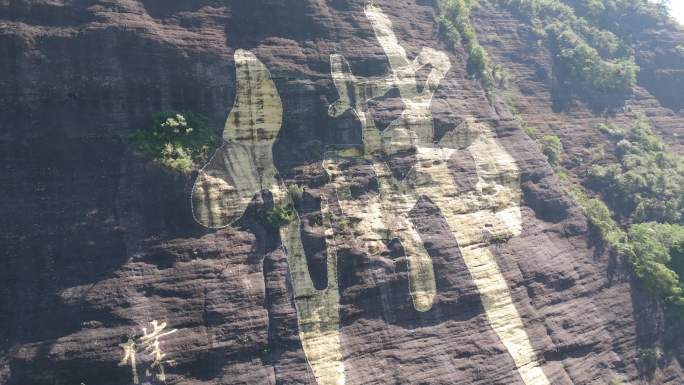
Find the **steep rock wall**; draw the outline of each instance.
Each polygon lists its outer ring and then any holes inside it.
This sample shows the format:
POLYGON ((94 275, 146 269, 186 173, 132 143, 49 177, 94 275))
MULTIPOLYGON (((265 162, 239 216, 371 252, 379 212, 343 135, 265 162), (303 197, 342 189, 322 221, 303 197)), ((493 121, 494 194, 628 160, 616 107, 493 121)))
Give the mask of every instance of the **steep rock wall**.
MULTIPOLYGON (((330 115, 330 107, 342 96, 331 70, 331 55, 342 55, 355 78, 383 79, 393 72, 394 63, 370 18, 364 1, 229 2, 209 1, 0 1, 0 141, 3 171, 2 244, 3 249, 0 382, 11 384, 127 384, 137 382, 189 384, 351 384, 605 384, 615 379, 630 384, 641 383, 636 363, 639 325, 626 272, 592 248, 581 213, 564 195, 543 156, 502 104, 491 105, 478 83, 467 75, 465 52, 450 52, 439 38, 432 3, 420 1, 376 1, 409 61, 419 57, 424 48, 446 53, 450 64, 428 105, 435 138, 445 144, 430 150, 390 152, 382 157, 387 173, 378 172, 377 161, 352 151, 349 163, 342 164, 352 203, 362 207, 384 190, 380 179, 406 181, 402 174, 433 163, 452 175, 457 192, 474 190, 483 176, 468 127, 483 125, 497 145, 486 147, 494 155, 504 153, 516 162, 493 186, 513 184, 520 190, 505 200, 519 208, 520 228, 495 245, 486 244, 486 262, 497 274, 480 276, 458 233, 472 231, 449 216, 436 189, 421 195, 401 216, 413 225, 433 266, 434 288, 429 305, 417 306, 408 245, 400 236, 373 236, 378 249, 355 243, 358 213, 341 199, 325 204, 333 171, 324 167, 327 151, 364 145, 364 129, 357 110, 330 115), (189 110, 204 114, 219 132, 239 94, 241 52, 247 52, 268 69, 282 104, 282 124, 272 147, 273 164, 284 183, 306 186, 297 207, 301 244, 312 286, 318 291, 337 286, 337 327, 333 359, 343 363, 320 369, 306 340, 306 324, 319 321, 301 308, 290 245, 278 229, 255 219, 279 201, 276 191, 258 193, 236 225, 212 231, 194 221, 190 198, 196 175, 186 178, 167 173, 131 151, 127 137, 162 109, 189 110), (529 377, 488 309, 490 298, 502 298, 519 315, 502 322, 524 332, 526 356, 541 373, 529 377), (156 357, 143 348, 157 337, 164 355, 156 357), (336 245, 336 284, 330 273, 332 243, 336 245), (454 150, 445 163, 441 148, 454 150), (501 277, 486 285, 486 277, 501 277)), ((404 90, 392 83, 367 105, 375 127, 388 131, 407 108, 404 90)), ((487 28, 510 26, 511 18, 489 10, 476 15, 487 28)), ((640 89, 656 120, 667 122, 674 114, 640 89)), ((529 110, 549 106, 541 87, 528 93, 529 110)), ((660 383, 677 385, 683 378, 675 359, 660 383)), ((489 47, 514 47, 516 32, 503 31, 489 47)), ((418 91, 427 83, 434 64, 416 72, 418 91)), ((453 195, 455 212, 464 196, 453 195)), ((559 119, 550 111, 537 119, 559 119)), ((581 138, 581 128, 566 135, 581 138)))

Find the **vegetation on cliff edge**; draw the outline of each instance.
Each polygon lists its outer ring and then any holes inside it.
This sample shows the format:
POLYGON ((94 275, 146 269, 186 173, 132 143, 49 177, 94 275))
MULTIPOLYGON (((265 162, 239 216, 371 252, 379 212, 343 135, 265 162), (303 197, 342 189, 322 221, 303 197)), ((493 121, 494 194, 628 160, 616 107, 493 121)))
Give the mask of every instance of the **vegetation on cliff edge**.
POLYGON ((595 26, 582 17, 577 16, 574 9, 559 0, 498 0, 499 3, 532 25, 535 32, 540 38, 548 41, 556 62, 561 70, 577 88, 586 88, 601 92, 630 92, 636 82, 636 76, 639 70, 628 46, 612 32, 595 26))
POLYGON ((190 113, 162 112, 155 118, 151 127, 139 131, 133 135, 132 142, 137 150, 153 159, 157 163, 175 172, 186 174, 193 170, 198 169, 200 165, 205 163, 213 150, 220 144, 220 138, 207 128, 206 121, 201 117, 190 113))
POLYGON ((639 0, 563 0, 563 2, 573 7, 578 15, 585 18, 592 23, 604 29, 611 31, 625 40, 630 41, 640 32, 647 29, 654 29, 672 26, 676 23, 669 15, 668 7, 665 1, 639 0))
MULTIPOLYGON (((586 187, 601 195, 593 198, 579 185, 570 185, 569 194, 583 210, 592 229, 615 252, 625 257, 633 268, 636 277, 652 292, 684 317, 684 157, 668 151, 667 146, 653 131, 644 115, 636 114, 627 128, 606 122, 598 127, 612 143, 615 150, 612 158, 605 158, 604 146, 591 157, 592 166, 585 180, 586 187), (621 226, 614 218, 614 212, 620 220, 621 226)), ((669 23, 669 18, 659 5, 647 4, 641 0, 585 0, 571 1, 547 0, 495 0, 531 23, 538 36, 549 40, 555 52, 556 63, 579 85, 603 92, 627 92, 635 85, 638 69, 624 40, 631 41, 630 29, 611 25, 607 15, 601 15, 606 9, 611 9, 612 23, 625 22, 637 15, 646 18, 645 24, 662 26, 669 23), (618 3, 623 7, 622 14, 615 9, 618 3)), ((536 128, 528 126, 513 106, 509 106, 524 131, 539 144, 542 151, 563 181, 569 182, 561 163, 563 150, 560 138, 554 135, 538 136, 536 128)))
POLYGON ((654 132, 644 115, 637 115, 629 127, 621 127, 611 124, 604 124, 599 127, 616 145, 615 154, 619 163, 593 166, 590 171, 588 181, 589 186, 602 194, 607 202, 611 202, 614 210, 634 222, 658 221, 656 222, 684 224, 684 157, 668 151, 666 146, 654 132))
POLYGON ((655 134, 644 116, 637 114, 628 129, 611 124, 604 124, 599 127, 616 145, 615 155, 620 163, 592 166, 586 182, 590 188, 602 194, 603 199, 589 197, 578 186, 570 190, 571 195, 584 211, 591 226, 612 249, 626 257, 632 266, 635 274, 647 288, 684 316, 684 157, 670 152, 660 138, 655 134), (608 206, 604 201, 612 204, 613 210, 621 215, 623 222, 630 223, 624 230, 617 225, 608 206))
POLYGON ((475 4, 475 0, 438 0, 439 20, 442 33, 453 49, 457 44, 462 44, 468 54, 468 68, 471 73, 478 77, 485 91, 489 92, 495 84, 501 86, 508 82, 509 75, 503 66, 493 64, 491 59, 486 51, 478 42, 475 30, 470 20, 470 12, 475 4))

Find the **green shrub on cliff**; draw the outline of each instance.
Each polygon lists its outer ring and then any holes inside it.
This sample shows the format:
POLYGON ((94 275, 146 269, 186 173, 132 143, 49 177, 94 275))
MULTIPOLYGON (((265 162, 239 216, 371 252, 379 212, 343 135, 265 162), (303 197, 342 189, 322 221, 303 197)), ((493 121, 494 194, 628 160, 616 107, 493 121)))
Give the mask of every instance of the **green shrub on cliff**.
POLYGON ((665 144, 653 131, 645 116, 637 114, 631 124, 625 128, 614 124, 603 124, 598 127, 615 145, 615 155, 619 163, 591 167, 587 181, 588 186, 601 193, 604 198, 622 217, 623 221, 632 224, 622 231, 613 220, 608 206, 600 199, 587 197, 581 189, 576 188, 571 191, 573 198, 582 208, 592 226, 613 249, 627 258, 640 281, 652 292, 662 299, 684 317, 684 225, 684 157, 669 152, 665 144))
POLYGON ((563 148, 559 137, 554 135, 547 135, 542 138, 541 143, 542 147, 542 151, 547 158, 549 163, 554 166, 559 164, 561 157, 563 148))
POLYGON ((575 24, 575 29, 580 36, 584 37, 587 44, 596 49, 601 56, 608 58, 625 57, 633 54, 633 49, 611 32, 606 30, 595 27, 583 18, 578 18, 575 24))
POLYGON ((478 77, 484 88, 489 92, 494 85, 502 86, 507 82, 509 77, 505 69, 499 65, 493 65, 491 59, 486 51, 478 42, 475 30, 470 20, 470 11, 476 3, 474 0, 439 0, 438 5, 440 26, 443 34, 452 48, 459 44, 463 45, 468 54, 468 68, 470 72, 478 77))
POLYGON ((678 225, 649 222, 630 226, 625 241, 622 245, 620 251, 629 258, 636 274, 647 287, 662 298, 668 303, 680 308, 684 308, 684 279, 681 275, 681 268, 684 264, 684 256, 682 252, 684 248, 684 227, 678 225))
POLYGON ((569 192, 574 201, 578 204, 585 214, 590 225, 595 232, 610 246, 615 250, 619 249, 624 237, 624 233, 614 221, 610 210, 606 204, 600 199, 596 198, 590 198, 580 187, 573 187, 569 192))
POLYGON ((684 312, 684 226, 651 222, 631 225, 627 231, 622 231, 612 218, 610 210, 602 200, 588 197, 580 188, 576 187, 569 191, 573 199, 583 210, 591 227, 613 250, 626 257, 633 268, 636 275, 650 291, 680 311, 684 312))
MULTIPOLYGON (((577 16, 574 9, 558 0, 497 0, 504 6, 530 23, 542 37, 548 39, 555 61, 580 88, 593 89, 600 92, 628 92, 634 87, 639 68, 635 63, 627 46, 611 31, 591 25, 586 19, 577 16)), ((587 2, 592 12, 602 12, 604 5, 601 0, 587 2)))
POLYGON ((628 129, 609 125, 601 125, 601 129, 616 143, 616 154, 619 164, 598 165, 591 168, 588 178, 589 186, 602 193, 606 200, 613 203, 615 209, 635 222, 656 221, 660 222, 684 224, 684 156, 669 152, 663 142, 653 131, 643 115, 638 115, 628 129))
POLYGON ((275 227, 280 227, 291 222, 296 219, 296 214, 293 207, 290 205, 278 205, 271 211, 266 214, 266 219, 268 223, 275 227))
POLYGON ((165 112, 158 115, 150 128, 139 131, 132 136, 132 142, 137 150, 150 157, 157 163, 173 171, 186 174, 199 167, 206 162, 210 154, 220 143, 220 138, 206 127, 206 123, 203 118, 189 113, 183 114, 175 112, 165 112))
POLYGON ((606 8, 603 0, 565 0, 569 3, 577 8, 578 8, 589 16, 596 17, 604 12, 605 12, 606 8))
POLYGON ((655 348, 650 348, 648 349, 639 349, 637 353, 637 363, 639 368, 641 372, 652 373, 657 369, 658 363, 662 358, 662 353, 659 349, 655 348))
POLYGON ((615 91, 630 91, 636 82, 636 78, 639 68, 634 62, 633 58, 614 60, 604 60, 599 54, 597 50, 588 44, 569 28, 561 32, 553 30, 552 34, 556 42, 557 48, 556 59, 571 78, 598 91, 608 92, 615 91))

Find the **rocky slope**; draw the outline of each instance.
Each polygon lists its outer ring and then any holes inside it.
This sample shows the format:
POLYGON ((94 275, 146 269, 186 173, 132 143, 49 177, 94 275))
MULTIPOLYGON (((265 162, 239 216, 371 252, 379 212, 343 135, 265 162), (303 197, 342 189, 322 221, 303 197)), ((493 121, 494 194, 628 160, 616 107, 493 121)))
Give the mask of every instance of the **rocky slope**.
MULTIPOLYGON (((682 384, 681 347, 667 344, 657 372, 644 375, 637 351, 667 341, 660 305, 633 280, 629 268, 606 253, 589 237, 585 218, 566 193, 538 147, 524 132, 503 98, 488 98, 478 81, 468 74, 464 49, 450 50, 440 36, 433 3, 419 0, 364 1, 360 0, 245 1, 175 0, 0 0, 0 153, 2 168, 0 311, 0 383, 7 384, 344 384, 682 384), (164 110, 191 111, 206 116, 217 133, 224 131, 225 143, 207 168, 186 177, 168 172, 132 150, 128 137, 164 110), (292 199, 296 215, 281 226, 262 219, 264 210, 292 199), (296 185, 303 191, 295 200, 286 192, 296 185)), ((570 171, 573 158, 588 156, 584 143, 596 136, 595 125, 605 118, 588 103, 572 101, 559 110, 554 102, 549 54, 529 40, 526 26, 507 11, 485 3, 472 13, 481 44, 514 75, 508 94, 526 121, 562 138, 570 171)), ((672 148, 681 153, 684 122, 680 97, 658 75, 678 70, 651 52, 645 36, 637 58, 644 69, 635 92, 614 113, 617 121, 631 109, 644 111, 672 148)), ((663 41, 684 42, 681 34, 661 32, 663 41)))

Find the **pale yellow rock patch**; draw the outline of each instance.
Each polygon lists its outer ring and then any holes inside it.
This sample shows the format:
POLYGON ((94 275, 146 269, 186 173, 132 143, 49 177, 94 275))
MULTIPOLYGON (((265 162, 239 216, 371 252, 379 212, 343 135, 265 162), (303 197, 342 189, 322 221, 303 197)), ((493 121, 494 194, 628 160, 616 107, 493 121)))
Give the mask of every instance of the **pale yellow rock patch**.
POLYGON ((277 172, 273 162, 272 148, 282 124, 282 103, 269 71, 250 51, 236 50, 235 57, 237 87, 235 101, 225 125, 223 136, 224 142, 205 167, 201 170, 193 188, 192 201, 194 218, 205 227, 218 228, 227 226, 239 219, 256 193, 262 190, 270 190, 278 200, 284 196, 284 191, 276 178, 277 172))

